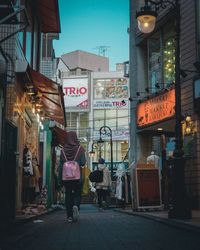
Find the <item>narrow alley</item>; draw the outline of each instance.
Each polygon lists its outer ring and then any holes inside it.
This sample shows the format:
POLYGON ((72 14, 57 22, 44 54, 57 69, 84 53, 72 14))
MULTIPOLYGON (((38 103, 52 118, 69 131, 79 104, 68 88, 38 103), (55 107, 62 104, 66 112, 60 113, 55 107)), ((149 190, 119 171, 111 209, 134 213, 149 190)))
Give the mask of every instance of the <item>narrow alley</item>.
POLYGON ((119 213, 110 209, 103 212, 98 212, 97 207, 92 205, 82 205, 79 223, 68 223, 65 219, 65 210, 60 210, 41 217, 38 223, 33 221, 28 222, 14 227, 9 237, 1 241, 0 246, 0 250, 18 250, 22 249, 31 250, 82 250, 87 249, 122 250, 128 249, 141 250, 180 250, 199 250, 200 243, 200 239, 198 234, 191 231, 170 226, 147 219, 135 216, 119 213))

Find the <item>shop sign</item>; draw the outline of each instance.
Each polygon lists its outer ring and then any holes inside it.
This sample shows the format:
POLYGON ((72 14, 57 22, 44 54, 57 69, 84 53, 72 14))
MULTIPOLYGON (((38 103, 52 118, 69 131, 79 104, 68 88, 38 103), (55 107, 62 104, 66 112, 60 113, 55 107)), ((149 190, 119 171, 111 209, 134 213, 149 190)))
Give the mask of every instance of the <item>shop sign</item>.
POLYGON ((68 108, 86 108, 87 110, 88 106, 88 78, 69 78, 63 80, 63 85, 64 99, 65 107, 68 108))
POLYGON ((137 206, 140 207, 152 207, 161 206, 161 197, 160 184, 160 180, 159 169, 153 168, 146 168, 142 169, 138 168, 137 170, 136 168, 136 175, 137 195, 137 206))
POLYGON ((93 103, 93 108, 96 109, 101 109, 103 108, 107 109, 124 108, 128 108, 128 101, 126 100, 94 100, 93 103))
POLYGON ((137 125, 138 127, 142 127, 148 125, 164 120, 173 116, 174 116, 175 112, 175 90, 173 89, 165 93, 152 98, 145 101, 137 105, 137 125))

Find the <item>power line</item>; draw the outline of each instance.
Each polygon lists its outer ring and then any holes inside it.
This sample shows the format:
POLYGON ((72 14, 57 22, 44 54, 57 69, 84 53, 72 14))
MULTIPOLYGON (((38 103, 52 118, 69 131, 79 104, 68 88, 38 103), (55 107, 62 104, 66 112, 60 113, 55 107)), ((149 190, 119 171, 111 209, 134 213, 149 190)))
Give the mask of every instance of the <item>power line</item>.
POLYGON ((105 56, 107 51, 110 49, 110 46, 100 45, 102 46, 98 46, 92 49, 96 49, 100 52, 98 54, 102 56, 105 56))

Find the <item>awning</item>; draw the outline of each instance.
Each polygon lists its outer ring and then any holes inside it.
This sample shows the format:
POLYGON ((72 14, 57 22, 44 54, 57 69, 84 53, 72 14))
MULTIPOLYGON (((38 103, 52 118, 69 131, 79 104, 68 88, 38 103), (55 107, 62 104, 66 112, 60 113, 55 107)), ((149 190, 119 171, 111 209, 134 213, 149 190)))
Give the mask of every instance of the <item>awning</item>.
POLYGON ((40 15, 41 27, 41 31, 44 33, 59 33, 61 32, 60 21, 59 8, 58 4, 58 0, 43 0, 38 2, 38 8, 40 15))
POLYGON ((64 130, 58 127, 53 127, 52 130, 53 138, 53 142, 54 146, 58 146, 59 145, 64 146, 65 142, 65 139, 67 135, 67 132, 64 130))
POLYGON ((33 86, 37 91, 39 95, 41 103, 45 112, 45 116, 46 116, 65 126, 66 126, 66 119, 65 114, 64 101, 62 87, 55 82, 38 72, 34 70, 29 66, 27 70, 28 75, 33 86))

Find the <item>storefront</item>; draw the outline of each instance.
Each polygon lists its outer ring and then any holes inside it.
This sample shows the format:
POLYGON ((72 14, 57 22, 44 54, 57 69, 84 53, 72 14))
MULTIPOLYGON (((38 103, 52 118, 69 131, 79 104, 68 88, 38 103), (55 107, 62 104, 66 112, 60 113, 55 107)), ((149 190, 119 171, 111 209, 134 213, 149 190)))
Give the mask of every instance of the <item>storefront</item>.
POLYGON ((126 158, 129 146, 129 103, 128 99, 129 95, 129 84, 128 79, 124 77, 122 72, 106 72, 98 73, 96 72, 91 74, 91 101, 90 126, 92 129, 90 151, 93 143, 98 142, 100 135, 105 142, 102 148, 97 144, 95 149, 96 153, 92 161, 96 162, 100 154, 105 158, 108 163, 111 161, 111 152, 113 156, 113 162, 121 162, 126 158), (111 133, 106 134, 101 130, 106 126, 110 129, 111 133), (111 147, 111 138, 112 140, 112 150, 111 147), (102 132, 102 135, 99 133, 102 132))
POLYGON ((52 179, 51 139, 51 132, 49 129, 49 120, 52 119, 63 126, 66 126, 65 120, 62 91, 60 86, 43 75, 28 66, 26 72, 16 72, 17 81, 16 86, 17 87, 15 103, 13 107, 14 120, 18 129, 18 158, 19 166, 17 169, 17 178, 16 207, 17 211, 21 213, 21 209, 26 214, 34 212, 37 208, 36 204, 40 204, 40 210, 51 203, 52 189, 51 185, 52 179), (40 195, 42 187, 47 187, 46 194, 46 202, 40 195), (45 139, 41 140, 40 132, 45 133, 45 139))
MULTIPOLYGON (((166 169, 168 167, 167 162, 173 155, 174 145, 174 130, 175 122, 174 118, 175 112, 175 92, 174 88, 171 88, 151 97, 145 100, 137 105, 137 132, 139 143, 141 146, 138 151, 138 159, 137 163, 142 164, 146 164, 149 156, 153 154, 158 159, 157 166, 160 170, 161 177, 165 178, 164 177, 165 174, 167 174, 166 169)), ((162 186, 162 194, 164 191, 164 186, 162 186)))

